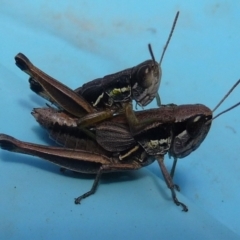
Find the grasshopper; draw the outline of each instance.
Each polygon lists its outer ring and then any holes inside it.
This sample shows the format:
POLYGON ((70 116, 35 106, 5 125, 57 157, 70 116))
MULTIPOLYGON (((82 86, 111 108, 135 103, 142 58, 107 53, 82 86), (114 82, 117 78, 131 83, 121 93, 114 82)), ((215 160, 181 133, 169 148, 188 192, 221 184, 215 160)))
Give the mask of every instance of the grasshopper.
POLYGON ((118 171, 137 170, 152 163, 156 158, 159 165, 166 183, 171 192, 173 201, 177 206, 181 206, 183 211, 188 211, 187 206, 178 200, 176 194, 175 190, 179 190, 178 186, 173 183, 173 178, 178 158, 184 158, 197 149, 204 140, 210 129, 213 120, 222 114, 240 105, 240 102, 213 117, 213 113, 240 82, 239 79, 213 110, 211 110, 203 104, 183 105, 178 106, 173 104, 165 105, 160 108, 136 112, 136 116, 140 121, 144 119, 149 119, 148 123, 144 122, 135 134, 133 135, 129 128, 125 115, 118 115, 109 120, 97 124, 89 129, 96 136, 95 140, 78 128, 78 118, 64 111, 50 107, 34 109, 32 113, 38 122, 49 131, 50 136, 58 143, 64 145, 65 148, 45 146, 20 141, 10 136, 4 134, 0 134, 0 147, 5 150, 37 156, 56 164, 66 169, 84 173, 96 173, 96 177, 91 189, 87 192, 75 199, 75 203, 79 204, 82 199, 91 195, 95 192, 102 174, 108 172, 118 171), (164 155, 167 153, 175 159, 170 174, 167 170, 164 164, 164 155))
MULTIPOLYGON (((63 84, 48 75, 33 65, 29 59, 21 53, 20 53, 15 57, 16 65, 30 76, 30 87, 34 92, 48 100, 60 108, 65 110, 69 113, 79 118, 79 123, 77 124, 81 126, 90 125, 105 120, 122 111, 130 103, 135 100, 137 104, 143 107, 150 103, 156 96, 159 107, 160 105, 160 98, 158 92, 162 74, 161 65, 163 58, 172 35, 180 12, 177 12, 170 33, 159 62, 156 63, 150 44, 148 46, 152 59, 143 62, 134 67, 91 81, 73 91, 63 84), (83 118, 83 112, 85 116, 83 118)), ((129 120, 129 124, 133 126, 133 122, 129 120)), ((134 116, 133 109, 130 114, 134 116)), ((134 122, 137 122, 136 118, 134 122)))

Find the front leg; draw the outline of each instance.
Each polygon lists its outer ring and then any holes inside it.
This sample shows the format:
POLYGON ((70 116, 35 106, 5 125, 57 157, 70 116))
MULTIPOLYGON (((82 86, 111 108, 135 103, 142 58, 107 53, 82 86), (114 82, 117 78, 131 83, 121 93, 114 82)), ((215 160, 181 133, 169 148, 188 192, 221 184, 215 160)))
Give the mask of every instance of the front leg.
POLYGON ((157 159, 159 165, 161 169, 163 176, 168 187, 171 191, 172 195, 172 198, 174 202, 177 206, 182 206, 182 211, 187 212, 188 210, 187 206, 181 202, 178 201, 175 190, 176 187, 172 180, 172 179, 166 168, 164 164, 164 157, 162 156, 158 156, 157 159))
POLYGON ((132 103, 130 102, 126 102, 128 103, 124 103, 123 106, 125 113, 126 118, 129 125, 130 131, 133 136, 139 133, 142 129, 151 124, 155 122, 158 119, 152 118, 150 118, 139 121, 133 109, 132 103))
POLYGON ((161 99, 159 94, 157 92, 155 99, 156 97, 156 100, 158 107, 161 107, 161 99))

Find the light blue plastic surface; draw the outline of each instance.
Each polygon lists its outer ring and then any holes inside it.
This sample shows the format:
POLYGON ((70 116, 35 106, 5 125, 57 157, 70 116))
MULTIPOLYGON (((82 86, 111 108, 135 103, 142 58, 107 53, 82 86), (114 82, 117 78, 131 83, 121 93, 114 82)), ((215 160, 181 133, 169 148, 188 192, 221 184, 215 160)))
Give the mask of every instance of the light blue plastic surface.
MULTIPOLYGON (((162 65, 163 74, 160 92, 162 102, 180 104, 201 103, 213 108, 231 87, 240 77, 240 24, 239 17, 240 1, 184 1, 133 1, 28 1, 1 1, 0 6, 0 132, 11 135, 21 140, 42 144, 51 144, 46 132, 39 127, 30 113, 32 108, 44 106, 46 102, 29 90, 28 76, 15 66, 14 56, 19 52, 23 53, 38 67, 70 87, 74 89, 88 81, 138 64, 143 61, 150 58, 147 46, 151 42, 156 59, 159 59, 171 27, 176 12, 180 10, 180 17, 162 65)), ((177 197, 189 207, 189 213, 182 213, 181 208, 174 205, 157 164, 152 165, 139 171, 121 174, 111 174, 104 177, 95 195, 90 197, 77 206, 73 202, 73 198, 90 189, 94 178, 75 175, 70 173, 61 174, 58 167, 40 159, 23 155, 0 151, 0 239, 166 239, 240 239, 240 152, 239 148, 240 116, 240 107, 220 117, 213 122, 209 135, 197 151, 179 161, 174 181, 182 188, 177 197)), ((238 88, 217 112, 240 101, 240 91, 238 88)), ((166 155, 166 164, 170 168, 172 162, 166 155)), ((155 101, 148 107, 156 107, 155 101)))

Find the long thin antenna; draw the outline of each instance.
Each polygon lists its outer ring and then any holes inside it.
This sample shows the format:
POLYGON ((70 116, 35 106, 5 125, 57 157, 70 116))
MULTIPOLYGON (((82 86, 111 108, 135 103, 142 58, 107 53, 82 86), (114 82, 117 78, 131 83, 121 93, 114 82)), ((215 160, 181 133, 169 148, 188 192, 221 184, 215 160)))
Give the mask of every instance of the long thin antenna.
POLYGON ((151 44, 148 44, 148 48, 153 61, 155 64, 155 59, 152 49, 151 44))
POLYGON ((240 105, 240 102, 238 102, 238 103, 225 110, 221 112, 215 116, 213 116, 215 117, 210 120, 212 121, 221 115, 231 110, 240 105))
POLYGON ((228 92, 223 98, 212 111, 213 112, 221 105, 230 94, 237 86, 240 82, 240 79, 239 79, 228 92))
POLYGON ((162 55, 159 62, 159 66, 160 66, 162 61, 167 48, 171 38, 176 25, 177 20, 179 15, 179 10, 176 15, 172 26, 171 31, 169 35, 168 39, 163 49, 162 55))
MULTIPOLYGON (((237 86, 240 82, 240 78, 227 93, 223 98, 212 111, 213 112, 219 107, 230 94, 237 86)), ((209 124, 215 119, 221 115, 235 108, 240 105, 240 102, 238 102, 238 103, 219 113, 211 119, 210 120, 205 123, 208 124, 209 124)))

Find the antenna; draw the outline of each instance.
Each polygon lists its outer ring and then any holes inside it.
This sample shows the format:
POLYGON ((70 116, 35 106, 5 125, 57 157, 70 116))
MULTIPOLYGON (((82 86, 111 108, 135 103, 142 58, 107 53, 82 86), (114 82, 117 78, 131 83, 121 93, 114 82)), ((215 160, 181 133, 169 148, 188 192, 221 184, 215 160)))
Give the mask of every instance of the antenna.
MULTIPOLYGON (((212 111, 213 112, 223 103, 230 94, 237 86, 240 82, 240 78, 227 93, 217 105, 212 111)), ((214 117, 210 120, 207 122, 205 123, 207 124, 211 122, 218 117, 223 114, 231 110, 240 105, 240 102, 236 103, 236 104, 221 112, 214 117)))
POLYGON ((238 103, 227 109, 223 111, 218 114, 213 118, 210 120, 212 121, 221 115, 231 110, 240 105, 240 102, 238 102, 238 103))
MULTIPOLYGON (((163 50, 159 63, 159 65, 160 67, 165 53, 168 46, 174 30, 176 25, 177 20, 179 15, 179 10, 176 15, 172 26, 171 31, 168 37, 168 39, 163 49, 163 50)), ((148 44, 148 48, 153 61, 154 61, 155 64, 155 59, 152 49, 151 44, 148 44)))
POLYGON ((219 107, 230 94, 237 86, 240 82, 240 79, 239 79, 228 92, 223 98, 212 111, 213 112, 219 107))
POLYGON ((148 44, 148 48, 153 61, 155 64, 155 59, 152 49, 151 44, 148 44))
POLYGON ((162 55, 159 62, 159 66, 160 66, 162 61, 167 48, 171 38, 176 25, 179 14, 179 10, 176 15, 172 26, 171 31, 169 35, 168 39, 163 49, 162 55))

